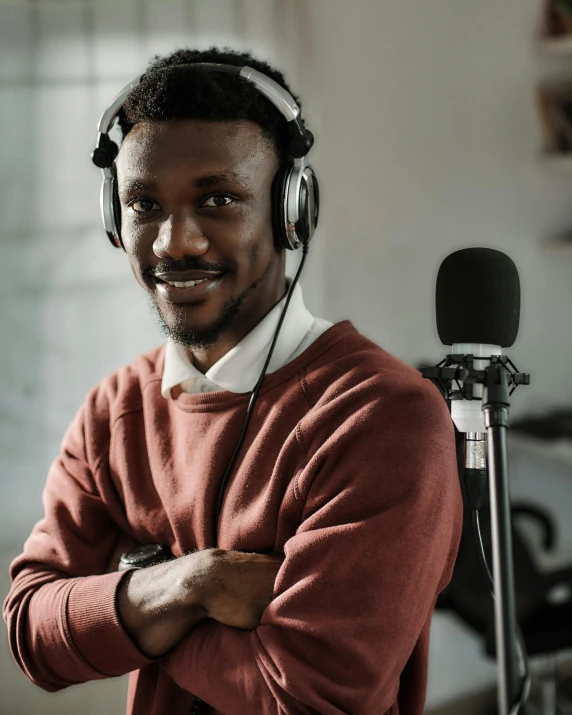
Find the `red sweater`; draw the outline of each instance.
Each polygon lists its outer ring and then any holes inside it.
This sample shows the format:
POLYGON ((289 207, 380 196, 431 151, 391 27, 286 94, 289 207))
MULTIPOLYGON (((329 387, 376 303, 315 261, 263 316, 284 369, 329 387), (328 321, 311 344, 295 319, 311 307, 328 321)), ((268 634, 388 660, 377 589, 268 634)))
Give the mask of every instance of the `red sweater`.
POLYGON ((437 594, 449 582, 460 537, 462 511, 451 419, 439 391, 415 371, 358 333, 348 320, 327 329, 303 354, 265 378, 247 435, 226 493, 219 529, 219 548, 286 554, 275 584, 274 598, 254 632, 238 630, 211 620, 203 621, 164 657, 152 661, 141 653, 119 623, 114 599, 122 573, 104 573, 121 532, 144 543, 167 542, 176 556, 209 546, 218 484, 240 432, 249 396, 226 391, 189 395, 176 390, 169 400, 160 395, 164 348, 156 349, 116 372, 91 391, 64 438, 61 450, 49 473, 43 497, 45 513, 10 568, 14 583, 3 607, 13 655, 28 678, 50 692, 76 683, 130 673, 127 713, 134 715, 188 715, 194 693, 225 715, 380 714, 421 715, 425 698, 430 620, 437 594))

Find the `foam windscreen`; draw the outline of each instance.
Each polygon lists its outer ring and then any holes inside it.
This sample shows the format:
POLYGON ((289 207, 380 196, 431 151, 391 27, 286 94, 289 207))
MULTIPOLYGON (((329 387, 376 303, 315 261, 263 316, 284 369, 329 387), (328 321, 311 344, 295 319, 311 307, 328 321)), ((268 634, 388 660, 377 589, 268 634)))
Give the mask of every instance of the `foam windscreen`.
POLYGON ((436 288, 436 313, 438 334, 443 344, 465 343, 490 344, 505 347, 512 346, 518 333, 520 314, 520 283, 517 269, 513 261, 501 251, 484 248, 469 248, 456 251, 445 258, 439 269, 436 288))

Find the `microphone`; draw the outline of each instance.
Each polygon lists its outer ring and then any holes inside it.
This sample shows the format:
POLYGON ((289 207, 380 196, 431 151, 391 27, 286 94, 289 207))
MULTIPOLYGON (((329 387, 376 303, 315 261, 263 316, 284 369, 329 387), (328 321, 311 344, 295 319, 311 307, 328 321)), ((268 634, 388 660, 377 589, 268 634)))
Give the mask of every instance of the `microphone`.
MULTIPOLYGON (((517 269, 513 261, 501 251, 484 248, 469 248, 456 251, 445 258, 438 271, 436 290, 436 307, 437 329, 441 342, 452 347, 452 353, 460 365, 482 371, 495 359, 500 359, 503 354, 502 349, 512 346, 518 333, 520 317, 520 283, 517 269)), ((459 432, 465 434, 465 468, 472 470, 486 470, 486 432, 482 407, 483 384, 467 384, 451 394, 451 417, 459 432)))
POLYGON ((446 257, 439 268, 436 289, 436 313, 438 334, 443 344, 452 346, 452 352, 434 367, 421 368, 422 375, 434 382, 450 405, 452 419, 458 432, 464 435, 463 467, 460 471, 465 503, 471 509, 480 509, 487 477, 487 430, 483 408, 483 397, 488 399, 490 391, 489 379, 503 382, 508 393, 507 400, 519 384, 529 385, 530 375, 519 372, 509 357, 503 354, 503 349, 512 346, 518 333, 520 318, 520 281, 515 264, 507 255, 498 250, 483 248, 469 248, 456 251, 446 257))

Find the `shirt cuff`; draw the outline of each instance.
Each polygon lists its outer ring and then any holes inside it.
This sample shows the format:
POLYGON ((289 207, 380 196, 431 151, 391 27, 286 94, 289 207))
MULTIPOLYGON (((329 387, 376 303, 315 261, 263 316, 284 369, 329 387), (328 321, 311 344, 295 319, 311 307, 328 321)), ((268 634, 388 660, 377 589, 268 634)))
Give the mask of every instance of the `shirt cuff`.
POLYGON ((139 650, 123 627, 119 620, 116 605, 117 592, 122 578, 133 569, 127 571, 87 577, 77 579, 68 594, 66 618, 70 634, 77 648, 88 663, 102 674, 109 676, 118 676, 141 668, 153 661, 139 650))

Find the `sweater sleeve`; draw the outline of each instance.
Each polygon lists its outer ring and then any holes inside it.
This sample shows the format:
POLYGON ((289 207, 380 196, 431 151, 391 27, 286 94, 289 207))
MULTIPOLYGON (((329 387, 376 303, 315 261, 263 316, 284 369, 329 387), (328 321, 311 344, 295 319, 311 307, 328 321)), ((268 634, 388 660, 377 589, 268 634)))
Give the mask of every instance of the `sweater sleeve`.
POLYGON ((396 701, 402 673, 421 636, 426 653, 428 623, 437 595, 450 580, 460 537, 462 512, 452 425, 444 402, 433 386, 417 385, 393 398, 372 400, 366 386, 355 394, 340 394, 315 417, 320 430, 303 424, 298 435, 307 460, 296 478, 303 519, 295 535, 285 544, 285 559, 275 582, 274 597, 256 630, 247 633, 209 620, 201 623, 161 663, 176 683, 225 713, 254 712, 264 715, 355 714, 387 713, 396 701))
POLYGON ((118 621, 115 605, 117 588, 126 572, 105 573, 120 532, 100 494, 95 476, 99 465, 90 463, 98 429, 86 402, 66 433, 59 455, 51 467, 43 494, 44 518, 36 524, 20 555, 11 564, 12 587, 4 603, 4 617, 7 623, 10 648, 17 663, 31 681, 48 691, 56 691, 72 684, 124 674, 150 662, 134 645, 118 621))

